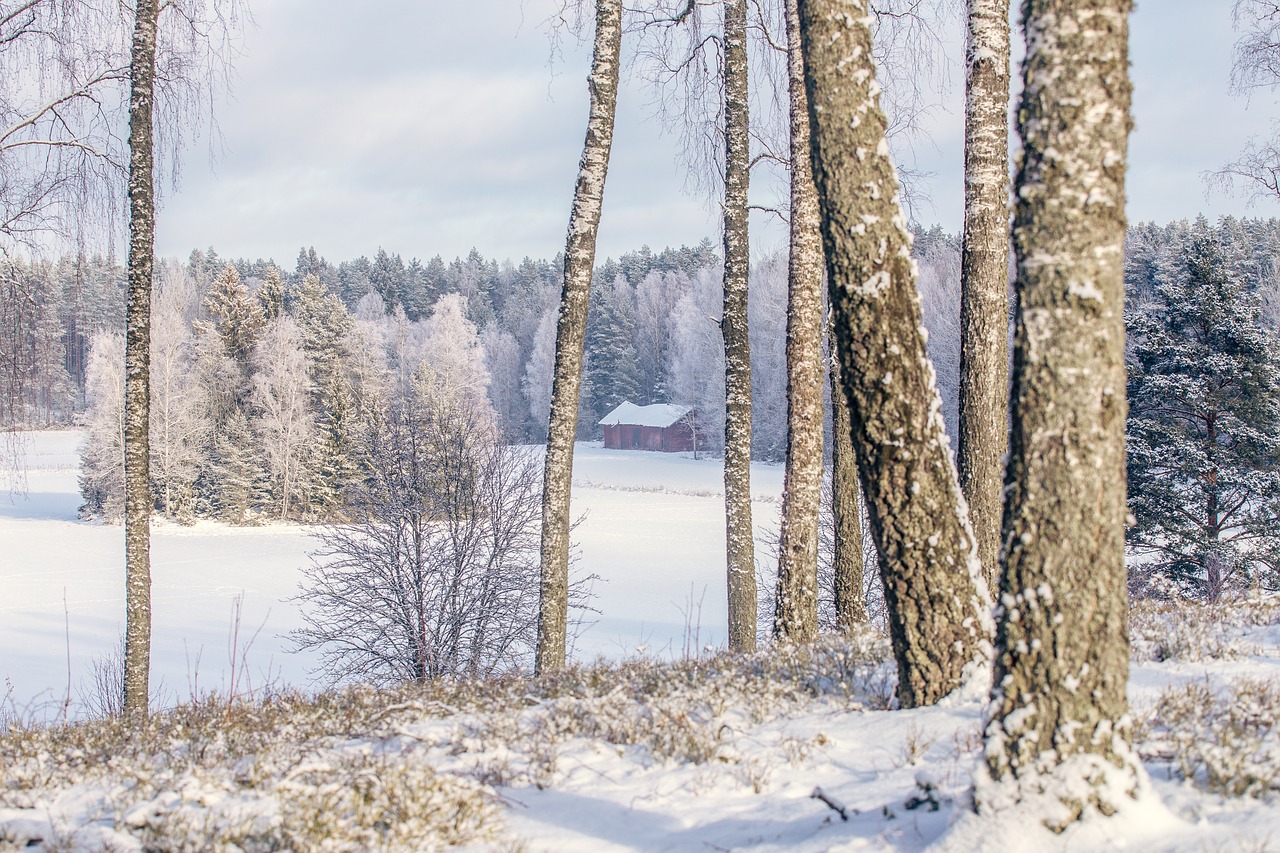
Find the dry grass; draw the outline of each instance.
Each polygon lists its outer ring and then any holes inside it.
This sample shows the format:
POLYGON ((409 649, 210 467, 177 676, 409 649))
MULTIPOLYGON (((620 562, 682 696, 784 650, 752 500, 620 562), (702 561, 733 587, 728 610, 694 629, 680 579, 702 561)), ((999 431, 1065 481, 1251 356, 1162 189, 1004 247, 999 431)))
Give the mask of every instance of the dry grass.
MULTIPOLYGON (((642 760, 724 767, 742 786, 761 790, 773 766, 734 747, 734 733, 817 700, 848 709, 886 707, 892 696, 892 669, 885 640, 869 636, 768 650, 753 656, 721 655, 666 664, 643 660, 575 667, 546 678, 511 677, 481 681, 442 681, 387 690, 353 688, 312 696, 285 690, 233 701, 215 695, 152 716, 137 730, 116 717, 53 727, 14 721, 0 739, 0 807, 25 810, 44 824, 43 843, 78 848, 77 834, 97 828, 127 834, 151 850, 423 850, 494 840, 502 825, 495 784, 554 785, 559 775, 558 758, 567 742, 581 737, 643 752, 642 760), (74 788, 78 798, 94 802, 92 813, 48 807, 74 788)), ((791 744, 779 760, 795 760, 801 745, 791 744)), ((0 847, 31 839, 5 838, 0 828, 0 847)))

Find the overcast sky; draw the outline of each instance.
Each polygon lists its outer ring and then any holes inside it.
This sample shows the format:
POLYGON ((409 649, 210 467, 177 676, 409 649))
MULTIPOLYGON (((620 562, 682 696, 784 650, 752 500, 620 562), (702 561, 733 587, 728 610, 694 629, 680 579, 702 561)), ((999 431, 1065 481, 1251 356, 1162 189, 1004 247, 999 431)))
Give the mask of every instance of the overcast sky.
MULTIPOLYGON (((167 194, 157 230, 158 253, 185 257, 192 248, 214 246, 223 257, 273 258, 290 269, 300 247, 309 245, 334 262, 373 253, 380 247, 408 258, 464 255, 473 247, 497 259, 550 258, 561 250, 586 121, 589 48, 570 44, 554 64, 544 27, 549 0, 472 0, 462 3, 380 0, 353 7, 349 0, 253 0, 256 25, 248 30, 233 92, 217 108, 225 150, 212 169, 204 142, 187 151, 180 189, 167 194)), ((1141 0, 1131 22, 1135 130, 1131 140, 1128 213, 1132 222, 1230 213, 1273 217, 1280 209, 1269 203, 1248 209, 1240 198, 1206 196, 1202 172, 1217 168, 1280 113, 1275 97, 1266 93, 1249 103, 1226 94, 1233 40, 1229 0, 1141 0)), ((703 199, 686 194, 675 142, 650 116, 649 95, 636 83, 624 80, 600 237, 599 258, 638 248, 717 240, 717 214, 703 199)), ((933 174, 925 187, 931 201, 915 211, 918 220, 958 231, 962 204, 962 75, 956 67, 953 90, 927 123, 931 139, 916 145, 917 167, 933 174)), ((782 231, 758 216, 752 250, 758 255, 781 245, 782 231)))

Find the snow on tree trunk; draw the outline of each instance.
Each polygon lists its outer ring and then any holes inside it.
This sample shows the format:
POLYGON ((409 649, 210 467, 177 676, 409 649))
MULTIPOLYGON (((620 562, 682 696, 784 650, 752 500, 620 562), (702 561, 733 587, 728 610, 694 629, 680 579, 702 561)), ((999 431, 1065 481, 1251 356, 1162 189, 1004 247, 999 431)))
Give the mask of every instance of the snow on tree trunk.
POLYGON ((721 325, 725 348, 726 403, 724 469, 727 545, 728 636, 730 650, 749 651, 755 649, 757 602, 750 482, 751 428, 751 370, 748 325, 748 281, 749 259, 748 229, 749 139, 748 75, 746 39, 746 0, 724 0, 724 106, 726 142, 724 220, 724 298, 721 325))
POLYGON ((1009 51, 1008 0, 969 0, 967 63, 967 99, 965 135, 965 221, 963 238, 961 282, 962 287, 958 469, 988 586, 997 586, 1004 458, 1008 444, 1008 147, 1009 51))
POLYGON ((976 800, 980 812, 995 812, 1021 803, 1056 830, 1093 811, 1111 815, 1142 783, 1141 769, 1131 748, 1126 699, 1129 654, 1124 556, 1126 411, 1123 308, 1124 184, 1130 96, 1127 53, 1129 0, 1028 0, 1023 6, 1027 48, 1019 126, 1025 152, 1017 181, 1014 233, 1019 304, 1014 355, 1013 421, 1003 537, 1006 544, 990 716, 986 731, 986 773, 977 781, 976 800))
POLYGON ((822 259, 819 211, 809 158, 810 136, 796 0, 786 0, 786 18, 790 104, 791 198, 789 281, 786 354, 787 390, 787 450, 779 545, 779 561, 774 629, 775 635, 803 643, 813 640, 817 633, 817 579, 818 519, 821 500, 823 441, 823 338, 822 259))
POLYGON ((608 168, 616 108, 621 37, 621 0, 597 0, 595 41, 590 79, 590 114, 569 226, 564 262, 564 280, 557 331, 549 427, 545 462, 542 515, 540 603, 535 668, 540 673, 563 668, 566 659, 568 604, 568 571, 570 540, 570 499, 574 441, 577 426, 587 313, 604 188, 608 168))
MULTIPOLYGON (((832 406, 832 509, 834 526, 833 545, 833 589, 837 624, 845 631, 866 623, 868 617, 865 596, 863 538, 856 459, 852 438, 852 425, 850 409, 840 377, 839 361, 833 356, 829 366, 832 406)), ((838 352, 832 326, 829 330, 831 353, 838 352)))
POLYGON ((127 717, 145 717, 148 708, 151 628, 150 519, 153 503, 149 476, 150 318, 154 252, 153 133, 152 118, 155 72, 158 7, 155 0, 137 0, 132 49, 129 134, 130 163, 128 186, 130 213, 130 235, 126 313, 125 466, 126 629, 124 672, 124 710, 127 717))
POLYGON ((898 696, 903 708, 933 703, 962 685, 967 665, 984 657, 988 649, 990 601, 947 442, 935 378, 921 330, 921 307, 896 178, 885 138, 886 120, 878 105, 879 92, 871 50, 870 13, 866 0, 807 0, 799 5, 813 135, 813 168, 823 216, 823 233, 842 378, 851 408, 853 439, 884 585, 891 638, 899 671, 898 696))

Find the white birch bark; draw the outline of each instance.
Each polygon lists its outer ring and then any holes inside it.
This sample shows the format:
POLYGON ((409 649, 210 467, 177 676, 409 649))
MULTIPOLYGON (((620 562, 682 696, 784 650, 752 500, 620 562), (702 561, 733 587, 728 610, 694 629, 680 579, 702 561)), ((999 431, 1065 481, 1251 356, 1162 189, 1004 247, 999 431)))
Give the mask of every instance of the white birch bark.
POLYGON ((726 141, 724 219, 724 299, 721 326, 725 346, 726 402, 724 469, 726 520, 729 649, 748 652, 756 647, 757 598, 750 485, 751 425, 752 406, 750 349, 748 331, 748 280, 749 258, 748 225, 749 143, 748 74, 746 40, 746 0, 724 0, 725 137, 726 141))
POLYGON ((125 470, 126 633, 124 671, 124 709, 126 717, 141 718, 148 712, 151 625, 150 520, 153 503, 149 477, 150 317, 154 254, 153 126, 152 121, 155 72, 158 7, 156 0, 137 0, 132 50, 129 134, 130 160, 128 186, 130 214, 130 235, 126 313, 125 470))
POLYGON ((961 277, 961 333, 958 468, 988 585, 997 587, 1004 459, 1008 444, 1008 145, 1009 53, 1008 0, 969 0, 967 61, 967 100, 965 134, 965 209, 961 277))
POLYGON ((813 641, 817 633, 817 582, 818 518, 821 500, 823 441, 823 341, 822 256, 819 210, 809 157, 810 139, 808 111, 796 0, 786 0, 791 170, 790 248, 786 356, 787 390, 787 450, 779 545, 779 559, 774 626, 775 636, 799 642, 813 641))
POLYGON ((613 135, 617 96, 621 34, 621 0, 597 0, 595 41, 590 78, 590 114, 568 230, 564 264, 564 281, 557 329, 555 361, 543 489, 540 600, 535 668, 539 674, 563 668, 566 661, 568 606, 568 572, 570 541, 570 500, 574 439, 577 427, 587 313, 596 242, 613 135))

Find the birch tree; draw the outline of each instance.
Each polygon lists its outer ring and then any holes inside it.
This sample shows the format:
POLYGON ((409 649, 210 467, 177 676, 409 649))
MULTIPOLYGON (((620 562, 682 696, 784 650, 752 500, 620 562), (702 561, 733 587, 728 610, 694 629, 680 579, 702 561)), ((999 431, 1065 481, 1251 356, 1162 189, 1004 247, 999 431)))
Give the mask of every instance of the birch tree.
POLYGON ((899 672, 898 696, 903 708, 933 703, 962 684, 967 665, 983 656, 990 630, 989 600, 944 431, 940 401, 921 329, 921 310, 893 166, 888 151, 871 50, 870 13, 866 0, 802 0, 799 7, 813 145, 813 167, 822 213, 822 227, 842 382, 851 407, 854 444, 885 590, 891 639, 899 672))
MULTIPOLYGON (((1229 90, 1234 94, 1249 97, 1257 90, 1276 90, 1280 85, 1280 3, 1275 0, 1236 0, 1233 7, 1233 23, 1241 34, 1235 45, 1229 90)), ((1237 158, 1209 177, 1211 182, 1227 190, 1239 185, 1250 200, 1280 199, 1280 120, 1274 120, 1269 134, 1249 139, 1237 158)))
POLYGON ((725 349, 725 381, 726 403, 724 455, 727 560, 728 638, 730 650, 752 651, 756 643, 757 596, 750 484, 751 440, 751 370, 748 313, 749 236, 748 232, 749 148, 749 114, 746 15, 746 0, 725 0, 723 6, 725 182, 723 207, 724 297, 721 327, 725 349))
POLYGON ((178 512, 190 516, 192 490, 210 427, 209 410, 205 405, 204 395, 194 382, 194 341, 185 310, 190 300, 185 274, 179 269, 169 276, 156 299, 151 366, 151 445, 155 486, 166 517, 172 519, 178 512))
POLYGON ((124 141, 119 135, 114 109, 121 84, 129 78, 127 37, 114 4, 52 0, 0 0, 0 251, 20 246, 35 248, 84 233, 90 225, 102 226, 118 208, 111 200, 112 191, 118 191, 126 166, 124 141))
POLYGON ((1022 7, 1027 43, 1019 121, 1024 153, 1015 188, 1014 242, 1017 261, 1018 314, 1014 353, 1013 422, 1003 535, 1006 545, 985 761, 975 795, 980 812, 994 812, 1022 803, 1058 831, 1087 813, 1111 814, 1142 784, 1142 769, 1130 745, 1126 696, 1129 656, 1124 555, 1126 412, 1123 309, 1124 186, 1131 86, 1128 77, 1128 0, 1027 0, 1022 7))
POLYGON ((1008 150, 1009 51, 1008 0, 968 0, 967 81, 965 136, 965 214, 962 251, 961 342, 958 468, 988 585, 994 588, 997 582, 1003 460, 1007 448, 1008 372, 1008 150))
POLYGON ((840 376, 840 368, 834 327, 830 320, 827 325, 830 351, 828 370, 832 404, 832 502, 833 524, 832 544, 833 590, 836 620, 839 627, 846 632, 868 620, 864 575, 865 560, 862 520, 862 505, 852 433, 853 426, 850 408, 840 376))
POLYGON ((788 58, 790 147, 791 151, 789 297, 787 316, 787 450, 779 547, 779 558, 774 635, 802 642, 812 640, 817 632, 817 597, 818 516, 821 499, 823 440, 823 336, 822 259, 819 209, 808 154, 810 143, 809 121, 796 0, 785 0, 788 58))
POLYGON ((125 716, 144 717, 148 709, 151 620, 150 581, 150 515, 153 505, 149 476, 150 318, 155 224, 153 102, 155 92, 158 7, 156 0, 137 0, 130 71, 129 132, 129 240, 125 362, 126 367, 124 448, 125 473, 126 629, 124 672, 125 716))
POLYGON ((301 498, 304 466, 311 449, 309 443, 315 432, 314 419, 309 409, 311 385, 307 360, 303 350, 301 332, 292 317, 281 316, 266 327, 254 353, 255 372, 251 382, 251 400, 256 413, 255 424, 260 435, 283 519, 290 518, 295 497, 301 498))
POLYGON ((569 585, 570 501, 574 443, 577 427, 586 323, 598 228, 609 161, 616 108, 621 38, 621 0, 597 0, 595 41, 589 81, 590 113, 568 232, 564 261, 564 277, 557 331, 542 503, 540 599, 535 667, 539 674, 563 668, 566 658, 569 585))

